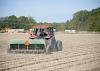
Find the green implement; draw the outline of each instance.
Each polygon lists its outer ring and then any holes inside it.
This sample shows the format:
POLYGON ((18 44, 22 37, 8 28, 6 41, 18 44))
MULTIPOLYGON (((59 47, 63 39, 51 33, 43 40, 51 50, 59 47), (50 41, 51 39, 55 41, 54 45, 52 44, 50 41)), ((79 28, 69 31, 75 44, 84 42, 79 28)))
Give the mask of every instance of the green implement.
POLYGON ((25 44, 26 41, 29 41, 30 44, 45 44, 45 43, 44 39, 32 39, 34 40, 28 39, 11 39, 9 42, 9 44, 25 44))

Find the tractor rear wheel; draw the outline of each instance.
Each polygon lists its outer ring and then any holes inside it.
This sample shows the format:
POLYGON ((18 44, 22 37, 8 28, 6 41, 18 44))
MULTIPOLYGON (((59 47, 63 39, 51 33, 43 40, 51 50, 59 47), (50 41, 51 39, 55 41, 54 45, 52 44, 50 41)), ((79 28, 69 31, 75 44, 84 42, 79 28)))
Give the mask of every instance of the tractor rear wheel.
POLYGON ((62 51, 62 42, 59 40, 58 39, 56 45, 57 43, 57 49, 58 51, 62 51))
POLYGON ((51 48, 50 50, 51 46, 48 45, 46 49, 46 54, 50 54, 51 52, 51 48))

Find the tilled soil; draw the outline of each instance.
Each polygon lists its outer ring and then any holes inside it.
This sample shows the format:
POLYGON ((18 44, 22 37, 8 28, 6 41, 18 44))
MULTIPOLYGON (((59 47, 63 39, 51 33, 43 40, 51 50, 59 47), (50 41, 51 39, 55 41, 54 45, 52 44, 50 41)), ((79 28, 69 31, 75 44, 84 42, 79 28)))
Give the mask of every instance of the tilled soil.
POLYGON ((73 34, 57 33, 55 35, 56 39, 61 40, 63 43, 63 51, 55 52, 54 52, 51 54, 32 54, 16 53, 18 54, 11 53, 7 53, 8 43, 10 39, 17 38, 26 38, 24 37, 28 34, 23 33, 17 34, 19 33, 9 33, 11 34, 5 33, 1 34, 0 32, 0 71, 100 71, 100 34, 73 34))

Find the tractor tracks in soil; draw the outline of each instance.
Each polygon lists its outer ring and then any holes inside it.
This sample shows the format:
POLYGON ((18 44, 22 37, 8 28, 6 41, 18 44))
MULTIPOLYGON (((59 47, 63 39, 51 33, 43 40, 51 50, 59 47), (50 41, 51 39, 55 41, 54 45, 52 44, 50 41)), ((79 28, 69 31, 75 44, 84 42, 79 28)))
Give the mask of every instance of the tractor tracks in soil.
MULTIPOLYGON (((67 36, 69 37, 64 37, 65 35, 59 34, 61 35, 57 35, 60 40, 59 36, 60 37, 63 36, 62 40, 63 41, 63 45, 64 45, 63 51, 59 52, 55 52, 52 54, 47 55, 45 54, 20 54, 4 53, 6 52, 8 39, 4 39, 6 38, 3 36, 1 36, 1 39, 3 39, 1 43, 3 43, 0 46, 1 47, 0 52, 0 71, 100 71, 100 40, 99 42, 100 36, 98 35, 93 36, 91 35, 85 35, 85 37, 82 33, 82 35, 75 36, 77 35, 66 35, 67 36), (73 40, 73 39, 75 39, 74 43, 73 40), (6 43, 4 42, 7 41, 6 43), (2 38, 3 37, 5 38, 2 38), (79 37, 81 38, 78 38, 79 37), (63 39, 64 38, 64 41, 63 39)), ((9 37, 9 39, 12 38, 16 37, 14 35, 13 37, 9 37)))
MULTIPOLYGON (((65 68, 69 68, 72 67, 86 64, 94 62, 100 61, 100 58, 94 59, 93 58, 95 57, 91 58, 93 57, 89 58, 86 58, 72 61, 66 62, 68 61, 64 61, 61 63, 50 66, 45 67, 43 68, 43 67, 39 69, 33 69, 33 71, 37 70, 38 71, 44 69, 42 70, 44 71, 48 71, 46 70, 53 71, 58 71, 60 68, 61 70, 65 68)), ((98 63, 96 64, 100 64, 100 63, 98 63)))
MULTIPOLYGON (((68 61, 67 59, 76 59, 76 58, 81 56, 82 57, 87 56, 91 56, 91 54, 93 59, 95 55, 97 56, 96 57, 100 55, 100 53, 94 53, 96 54, 93 53, 94 54, 90 53, 86 53, 82 54, 77 54, 70 56, 64 56, 58 57, 60 56, 55 56, 53 59, 52 56, 44 58, 37 58, 37 60, 34 60, 34 57, 33 59, 31 58, 30 60, 30 57, 28 61, 19 62, 22 61, 22 60, 13 61, 8 63, 3 64, 5 63, 1 64, 1 65, 7 68, 0 69, 4 71, 5 70, 10 70, 18 68, 20 68, 33 65, 44 64, 44 63, 48 64, 50 62, 56 62, 54 61, 59 62, 59 60, 65 61, 64 60, 64 58, 67 62, 68 61)), ((92 58, 88 58, 84 59, 84 57, 81 61, 90 59, 92 58)), ((67 63, 78 61, 79 61, 81 60, 73 60, 75 61, 71 60, 73 61, 68 62, 67 63)), ((65 63, 64 61, 63 63, 65 63)), ((62 64, 62 63, 61 62, 61 64, 62 64)), ((42 68, 43 68, 43 67, 42 66, 42 68)))
MULTIPOLYGON (((99 60, 100 56, 100 52, 96 50, 95 51, 91 51, 93 48, 95 48, 95 46, 93 47, 92 45, 92 49, 91 48, 91 47, 85 45, 83 46, 79 46, 77 50, 72 50, 74 51, 67 52, 67 48, 65 51, 52 54, 48 55, 39 55, 39 57, 37 53, 37 55, 32 55, 32 57, 29 56, 28 58, 27 56, 14 58, 9 59, 9 58, 3 61, 0 61, 0 66, 3 68, 0 68, 1 71, 7 71, 5 70, 13 71, 13 70, 15 71, 20 70, 25 71, 23 70, 29 67, 30 71, 37 71, 41 70, 39 71, 43 70, 48 71, 46 70, 54 71, 58 70, 57 71, 62 69, 66 69, 67 66, 68 68, 71 67, 78 65, 84 65, 88 63, 92 63, 96 62, 94 63, 98 62, 99 63, 96 63, 100 65, 100 58, 99 60), (85 46, 88 47, 87 50, 83 48, 81 48, 85 46), (78 58, 82 58, 83 59, 78 59, 78 58)), ((2 56, 2 60, 3 59, 7 58, 7 56, 2 56)), ((96 44, 92 44, 94 45, 95 45, 96 44)))
MULTIPOLYGON (((91 47, 88 47, 89 45, 91 45, 91 44, 87 44, 87 45, 84 44, 85 45, 75 46, 71 49, 71 51, 69 51, 65 49, 63 53, 65 53, 66 54, 67 51, 68 53, 73 53, 74 52, 74 55, 76 53, 77 54, 78 52, 91 52, 91 50, 94 50, 94 48, 97 48, 92 46, 92 49, 91 49, 91 47), (85 50, 84 47, 87 47, 85 50), (77 48, 78 47, 78 48, 77 48), (74 48, 74 49, 73 48, 74 48)), ((27 56, 25 56, 25 54, 18 54, 22 56, 24 55, 24 57, 18 57, 17 58, 15 57, 15 58, 12 58, 9 56, 9 52, 8 55, 4 55, 4 54, 0 55, 1 60, 0 61, 2 63, 2 62, 9 62, 9 61, 18 60, 18 59, 24 59, 27 58, 27 56), (7 57, 9 57, 8 59, 7 57), (6 57, 7 59, 5 59, 6 57), (4 59, 5 59, 5 60, 4 59)), ((35 56, 36 57, 36 56, 39 56, 39 54, 36 55, 36 54, 34 55, 34 54, 32 55, 34 57, 35 56)), ((92 45, 100 44, 100 43, 94 43, 92 45)), ((98 51, 95 51, 95 52, 98 52, 98 51)), ((97 49, 98 50, 98 49, 97 49)), ((59 54, 59 53, 58 53, 59 54)), ((14 55, 14 54, 13 54, 14 55)), ((16 55, 16 54, 15 54, 16 55)), ((26 55, 27 55, 27 54, 26 55)))

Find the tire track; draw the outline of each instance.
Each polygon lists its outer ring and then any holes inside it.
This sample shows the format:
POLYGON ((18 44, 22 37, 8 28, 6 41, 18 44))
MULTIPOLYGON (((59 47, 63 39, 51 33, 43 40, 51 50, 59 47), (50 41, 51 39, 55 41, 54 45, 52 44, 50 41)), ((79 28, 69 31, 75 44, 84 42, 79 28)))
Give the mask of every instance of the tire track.
MULTIPOLYGON (((74 58, 64 58, 50 61, 44 63, 38 64, 34 66, 35 65, 31 65, 31 68, 29 64, 28 67, 28 68, 34 70, 32 71, 36 71, 40 70, 51 67, 55 68, 54 66, 58 66, 59 68, 58 64, 59 65, 63 64, 68 63, 66 64, 71 63, 72 65, 73 61, 74 63, 78 62, 82 61, 81 62, 85 60, 85 61, 93 59, 91 60, 95 61, 94 60, 93 58, 95 57, 86 58, 88 57, 85 58, 77 59, 77 57, 72 57, 74 58), (75 59, 76 60, 74 60, 74 59, 75 59), (44 65, 46 66, 43 66, 44 65)), ((20 69, 21 68, 17 69, 20 70, 20 69)), ((98 56, 100 57, 100 55, 98 56)), ((98 59, 100 60, 100 58, 98 59)), ((53 68, 49 68, 51 69, 53 68)), ((21 71, 23 71, 22 69, 21 71)), ((26 68, 26 67, 25 66, 25 68, 26 68)), ((15 70, 16 70, 16 69, 15 68, 15 70)), ((47 70, 45 70, 45 71, 46 71, 47 70)), ((44 70, 43 70, 43 71, 44 71, 44 70)))
MULTIPOLYGON (((66 70, 66 68, 70 68, 76 66, 78 66, 90 63, 95 62, 99 62, 100 61, 100 58, 94 59, 96 60, 91 60, 91 58, 85 58, 87 59, 77 60, 68 62, 64 62, 59 64, 50 66, 43 68, 34 70, 31 71, 39 71, 40 70, 41 71, 43 69, 43 71, 56 71, 61 70, 61 71, 65 68, 66 70), (83 61, 83 62, 82 63, 82 61, 83 61)), ((99 63, 99 64, 100 64, 100 63, 99 63)))
MULTIPOLYGON (((12 63, 19 61, 27 59, 27 57, 23 57, 25 58, 17 58, 13 60, 2 62, 1 61, 0 65, 5 64, 9 63, 7 64, 12 63)), ((41 59, 45 59, 49 58, 47 59, 51 58, 51 56, 56 56, 57 58, 57 55, 53 54, 54 55, 48 56, 46 54, 46 57, 42 58, 42 56, 40 56, 34 55, 33 57, 32 57, 28 58, 30 62, 31 58, 32 60, 35 59, 36 60, 35 58, 36 58, 37 57, 41 59), (34 56, 36 57, 34 58, 34 56)), ((81 53, 83 54, 79 54, 80 55, 93 54, 95 53, 81 53)), ((72 53, 72 55, 77 56, 78 54, 79 53, 72 53)), ((64 52, 66 53, 62 53, 61 54, 65 55, 64 54, 66 55, 68 53, 64 52)), ((56 53, 58 54, 58 56, 59 58, 60 53, 56 53)), ((97 53, 99 52, 94 52, 97 53)), ((71 55, 71 57, 72 57, 72 56, 71 55)))
MULTIPOLYGON (((82 54, 82 55, 72 55, 72 56, 69 56, 69 57, 63 56, 63 57, 54 57, 55 58, 39 59, 36 61, 36 60, 35 61, 33 60, 29 62, 28 60, 25 64, 23 63, 24 64, 18 65, 18 66, 15 65, 15 66, 12 66, 12 67, 7 67, 8 68, 2 69, 2 70, 10 70, 10 69, 16 69, 16 68, 24 67, 25 66, 35 65, 35 64, 46 63, 51 61, 61 60, 61 59, 73 58, 81 56, 83 57, 84 55, 91 55, 91 54, 82 54)), ((99 54, 100 55, 100 53, 96 53, 95 55, 99 54)), ((92 54, 93 55, 93 54, 92 54)), ((10 65, 11 65, 11 64, 10 65)))

